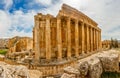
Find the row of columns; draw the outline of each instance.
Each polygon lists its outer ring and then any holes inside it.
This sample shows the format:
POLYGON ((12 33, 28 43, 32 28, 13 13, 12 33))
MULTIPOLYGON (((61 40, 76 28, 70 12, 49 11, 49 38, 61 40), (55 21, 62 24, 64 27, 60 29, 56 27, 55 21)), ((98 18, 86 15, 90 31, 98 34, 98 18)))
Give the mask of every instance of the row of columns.
MULTIPOLYGON (((81 24, 81 50, 83 55, 86 52, 84 51, 89 52, 95 51, 101 49, 101 31, 94 27, 86 24, 83 21, 81 24), (86 43, 86 51, 85 49, 85 45, 86 43), (85 38, 86 38, 86 42, 85 43, 85 38), (85 29, 86 26, 86 30, 85 29), (84 32, 86 31, 86 33, 84 32)), ((46 45, 46 59, 50 60, 51 58, 51 52, 52 54, 51 47, 51 35, 50 22, 50 18, 46 18, 46 22, 45 20, 46 24, 45 29, 46 35, 45 33, 46 37, 45 41, 46 45)), ((61 59, 62 59, 62 40, 61 36, 62 38, 61 29, 61 18, 57 18, 57 42, 58 53, 58 57, 56 58, 61 59)), ((67 58, 71 57, 71 26, 70 28, 71 19, 69 18, 67 18, 67 33, 66 31, 67 35, 67 58)), ((79 20, 75 20, 75 56, 78 57, 79 55, 79 40, 80 42, 79 38, 80 34, 79 36, 79 22, 80 22, 79 20)), ((36 46, 38 46, 38 43, 40 42, 36 42, 36 46)), ((40 55, 39 51, 36 56, 40 55)), ((35 57, 38 59, 39 59, 39 57, 35 57)))

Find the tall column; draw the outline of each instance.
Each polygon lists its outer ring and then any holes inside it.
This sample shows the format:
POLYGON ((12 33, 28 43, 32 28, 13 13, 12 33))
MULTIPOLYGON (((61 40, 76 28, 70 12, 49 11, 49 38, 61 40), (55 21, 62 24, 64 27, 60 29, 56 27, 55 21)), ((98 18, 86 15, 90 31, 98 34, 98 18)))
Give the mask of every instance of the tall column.
POLYGON ((96 48, 98 52, 98 30, 96 30, 96 45, 97 43, 96 48))
POLYGON ((83 22, 81 26, 82 32, 82 36, 81 34, 82 38, 81 42, 82 40, 82 54, 84 54, 84 46, 85 38, 84 40, 85 35, 84 30, 84 24, 83 22))
POLYGON ((89 49, 89 28, 87 24, 86 29, 87 33, 86 31, 87 35, 86 38, 87 36, 87 42, 86 46, 87 50, 86 50, 88 53, 89 49))
POLYGON ((90 31, 91 35, 91 53, 93 50, 93 28, 91 27, 90 29, 91 33, 90 31))
POLYGON ((98 29, 98 48, 100 52, 100 31, 98 29))
POLYGON ((35 39, 34 37, 35 41, 34 39, 35 46, 34 48, 35 50, 35 58, 38 62, 40 59, 40 48, 39 43, 40 45, 39 38, 39 33, 40 29, 39 31, 39 25, 40 21, 36 19, 35 20, 35 26, 34 31, 35 39))
POLYGON ((96 29, 94 27, 94 51, 96 51, 96 29))
POLYGON ((101 45, 100 36, 100 31, 98 32, 99 36, 98 34, 99 38, 99 51, 101 48, 100 49, 101 45))
POLYGON ((79 55, 78 53, 79 47, 79 36, 78 31, 79 33, 78 24, 78 20, 75 20, 75 46, 76 44, 75 51, 76 57, 80 56, 79 55))
POLYGON ((100 51, 102 49, 102 45, 101 38, 101 30, 100 30, 99 34, 100 40, 99 38, 100 46, 100 51))
POLYGON ((95 37, 94 39, 95 35, 94 32, 95 34, 94 29, 93 27, 93 51, 95 51, 95 46, 94 48, 95 44, 95 39, 94 41, 95 37))
POLYGON ((62 46, 61 33, 61 19, 59 18, 57 18, 57 40, 58 52, 58 59, 60 59, 61 61, 62 57, 62 46))
POLYGON ((69 17, 67 20, 67 36, 68 36, 67 40, 68 38, 67 43, 68 44, 67 51, 67 56, 68 58, 71 57, 71 32, 70 21, 71 21, 69 17))
POLYGON ((46 19, 46 28, 45 26, 46 30, 46 59, 49 60, 51 59, 51 37, 50 33, 51 35, 50 24, 50 20, 49 15, 46 19))

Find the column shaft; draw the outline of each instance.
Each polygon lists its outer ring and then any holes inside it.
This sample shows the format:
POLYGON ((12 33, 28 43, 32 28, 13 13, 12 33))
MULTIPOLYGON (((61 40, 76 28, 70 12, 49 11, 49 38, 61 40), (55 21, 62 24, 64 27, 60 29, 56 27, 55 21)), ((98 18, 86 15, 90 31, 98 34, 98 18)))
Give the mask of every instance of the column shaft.
POLYGON ((94 44, 93 42, 94 45, 93 47, 94 49, 95 52, 95 46, 96 48, 95 41, 95 29, 93 27, 93 31, 94 37, 93 36, 94 40, 94 44))
POLYGON ((89 28, 87 24, 86 28, 87 28, 86 32, 87 30, 87 37, 86 35, 87 39, 87 45, 86 43, 87 47, 86 45, 87 50, 86 50, 88 53, 89 49, 89 28))
POLYGON ((99 34, 100 38, 100 49, 102 49, 102 45, 101 38, 101 29, 99 34))
POLYGON ((78 52, 79 48, 79 36, 78 31, 79 33, 78 24, 78 20, 75 20, 75 42, 76 48, 75 46, 76 52, 75 50, 76 56, 77 58, 79 56, 78 52))
POLYGON ((58 51, 58 59, 62 59, 62 46, 61 33, 61 19, 59 18, 57 18, 57 39, 58 51))
POLYGON ((67 42, 68 45, 67 50, 67 56, 68 58, 71 57, 71 32, 70 21, 71 21, 69 17, 67 20, 67 37, 68 35, 67 42))
POLYGON ((84 46, 85 38, 84 40, 85 36, 84 29, 84 24, 83 22, 81 26, 82 32, 82 36, 81 34, 82 38, 81 36, 82 40, 82 52, 84 55, 84 46))
POLYGON ((93 50, 93 31, 92 27, 90 28, 91 34, 91 53, 93 50))
POLYGON ((50 18, 46 18, 46 28, 45 26, 46 30, 46 59, 50 60, 51 58, 51 36, 50 23, 50 18))
POLYGON ((39 43, 40 45, 39 38, 39 30, 40 32, 39 27, 39 22, 41 21, 35 20, 35 26, 34 31, 35 39, 34 37, 35 41, 35 56, 36 60, 38 60, 39 62, 40 58, 40 48, 39 43))
POLYGON ((97 44, 96 49, 98 52, 98 30, 96 30, 96 42, 97 44))

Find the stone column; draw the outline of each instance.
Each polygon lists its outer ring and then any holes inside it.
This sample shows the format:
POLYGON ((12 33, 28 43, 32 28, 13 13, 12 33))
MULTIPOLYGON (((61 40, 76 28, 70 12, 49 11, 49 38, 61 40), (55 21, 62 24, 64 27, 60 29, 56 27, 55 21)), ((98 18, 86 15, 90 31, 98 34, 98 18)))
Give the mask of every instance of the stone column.
POLYGON ((96 30, 96 49, 98 52, 98 30, 96 30))
POLYGON ((61 19, 59 18, 57 18, 57 40, 58 52, 58 59, 61 60, 62 58, 62 46, 61 33, 61 19))
POLYGON ((89 49, 89 29, 88 25, 86 25, 86 29, 87 33, 86 31, 87 35, 86 33, 87 37, 86 35, 87 39, 87 43, 86 46, 87 50, 86 50, 88 53, 89 49))
POLYGON ((84 54, 84 41, 85 43, 84 35, 85 37, 84 28, 84 24, 83 22, 81 26, 82 32, 82 36, 81 34, 82 38, 81 36, 82 40, 81 39, 82 42, 82 54, 84 54))
MULTIPOLYGON (((35 47, 34 46, 35 51, 35 60, 38 61, 40 60, 40 48, 39 43, 40 45, 39 38, 39 33, 40 29, 39 31, 39 25, 40 21, 37 19, 35 19, 35 26, 34 31, 35 39, 34 37, 35 41, 34 39, 35 47)), ((37 18, 37 17, 36 16, 36 18, 37 18)))
POLYGON ((35 27, 33 27, 33 32, 32 30, 33 34, 33 51, 35 51, 35 27))
POLYGON ((99 40, 100 44, 100 49, 102 49, 102 45, 101 38, 101 29, 99 33, 100 41, 99 40))
POLYGON ((96 29, 94 29, 94 48, 96 52, 96 29))
POLYGON ((94 50, 94 45, 95 47, 94 43, 95 39, 94 41, 94 27, 93 30, 93 52, 94 50))
POLYGON ((71 57, 71 32, 70 21, 71 21, 70 18, 67 18, 67 36, 68 36, 67 40, 68 38, 67 43, 68 44, 67 51, 67 56, 68 58, 71 57))
POLYGON ((78 20, 75 20, 75 46, 76 44, 75 51, 76 57, 80 56, 79 55, 78 52, 79 54, 78 50, 79 52, 79 36, 78 31, 79 33, 78 24, 78 20))
POLYGON ((99 32, 99 51, 101 49, 101 45, 100 36, 100 30, 99 32))
POLYGON ((95 29, 93 27, 93 51, 95 51, 95 29))
POLYGON ((91 35, 91 53, 93 50, 93 28, 91 27, 90 29, 91 33, 90 31, 91 35))
POLYGON ((50 19, 48 15, 46 18, 46 28, 45 26, 46 30, 45 28, 46 32, 46 59, 49 60, 51 59, 51 36, 50 23, 50 19))

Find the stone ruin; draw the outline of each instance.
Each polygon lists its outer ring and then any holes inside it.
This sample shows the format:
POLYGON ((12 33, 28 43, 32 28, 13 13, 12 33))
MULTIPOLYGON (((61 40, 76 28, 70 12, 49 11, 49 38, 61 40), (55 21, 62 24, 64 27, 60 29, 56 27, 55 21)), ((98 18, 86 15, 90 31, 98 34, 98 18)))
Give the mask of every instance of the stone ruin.
POLYGON ((33 39, 29 37, 22 37, 16 36, 14 37, 9 39, 8 42, 8 46, 9 50, 8 51, 9 53, 18 52, 26 51, 33 50, 33 39))
POLYGON ((119 66, 119 53, 117 51, 113 50, 108 50, 110 51, 106 51, 99 53, 95 54, 86 58, 80 60, 79 59, 77 63, 74 67, 70 66, 69 66, 65 68, 64 69, 64 74, 60 77, 63 78, 100 78, 102 73, 105 72, 118 72, 120 71, 119 66))
POLYGON ((102 46, 101 45, 101 30, 96 22, 90 18, 86 15, 76 9, 71 7, 71 6, 64 4, 63 3, 61 10, 59 10, 58 15, 55 17, 49 14, 43 15, 45 14, 39 13, 34 16, 35 24, 33 30, 33 49, 35 52, 35 59, 38 65, 39 65, 39 69, 43 71, 43 75, 46 76, 55 75, 60 76, 63 72, 63 68, 64 68, 70 65, 70 66, 74 66, 77 60, 84 57, 87 55, 92 54, 101 50, 102 46))
POLYGON ((42 60, 50 63, 55 61, 55 62, 57 61, 74 58, 79 58, 80 55, 84 54, 88 54, 94 51, 95 52, 100 51, 101 49, 101 30, 98 26, 98 24, 86 15, 72 7, 68 5, 64 4, 63 4, 61 9, 56 17, 53 16, 49 14, 45 15, 41 13, 38 13, 38 14, 34 16, 35 24, 34 28, 33 29, 33 46, 35 53, 35 59, 38 60, 39 64, 41 61, 43 64, 42 60))

